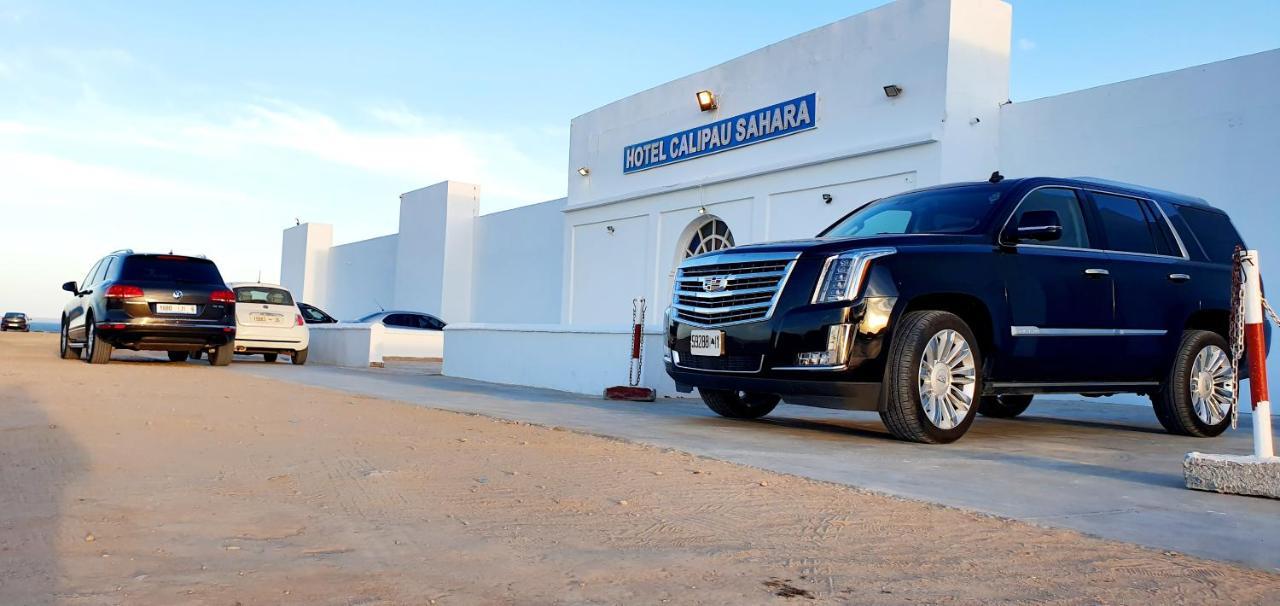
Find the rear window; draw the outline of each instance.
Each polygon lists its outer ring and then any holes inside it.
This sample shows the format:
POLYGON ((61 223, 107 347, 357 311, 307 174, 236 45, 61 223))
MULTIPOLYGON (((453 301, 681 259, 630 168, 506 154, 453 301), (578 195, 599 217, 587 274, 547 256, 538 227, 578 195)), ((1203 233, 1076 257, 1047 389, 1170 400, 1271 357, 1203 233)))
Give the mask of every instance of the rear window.
POLYGON ((223 284, 223 279, 214 263, 206 259, 176 256, 158 255, 156 256, 133 256, 126 259, 120 274, 120 280, 145 281, 166 281, 205 284, 223 284))
POLYGON ((1180 214, 1184 219, 1205 255, 1210 261, 1220 263, 1230 263, 1236 246, 1243 245, 1242 240, 1227 216, 1221 213, 1186 207, 1179 207, 1180 214))
POLYGON ((278 305, 293 305, 294 302, 289 292, 283 289, 266 287, 241 287, 235 289, 237 303, 258 303, 278 305))
POLYGON ((22 313, 10 312, 4 314, 4 319, 19 318, 24 317, 22 313))

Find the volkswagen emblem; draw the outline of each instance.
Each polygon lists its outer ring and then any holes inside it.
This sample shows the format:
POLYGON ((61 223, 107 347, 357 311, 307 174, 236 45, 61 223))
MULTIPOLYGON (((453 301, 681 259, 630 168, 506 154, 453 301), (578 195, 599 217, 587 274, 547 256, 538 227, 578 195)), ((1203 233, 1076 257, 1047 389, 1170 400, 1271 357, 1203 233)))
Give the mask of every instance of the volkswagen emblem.
POLYGON ((726 290, 728 279, 722 276, 711 276, 702 278, 702 287, 705 292, 720 292, 726 290))
POLYGON ((173 298, 176 299, 181 299, 184 293, 180 290, 175 290, 172 294, 173 298))

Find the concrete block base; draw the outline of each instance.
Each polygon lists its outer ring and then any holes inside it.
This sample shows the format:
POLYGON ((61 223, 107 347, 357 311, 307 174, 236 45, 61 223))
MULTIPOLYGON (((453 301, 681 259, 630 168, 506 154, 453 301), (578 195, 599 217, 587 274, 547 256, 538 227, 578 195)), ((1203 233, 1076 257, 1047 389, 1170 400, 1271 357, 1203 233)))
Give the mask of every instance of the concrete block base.
POLYGON ((1260 496, 1280 499, 1280 456, 1264 459, 1253 456, 1207 454, 1193 452, 1187 454, 1183 463, 1185 481, 1188 488, 1192 489, 1253 496, 1260 496))

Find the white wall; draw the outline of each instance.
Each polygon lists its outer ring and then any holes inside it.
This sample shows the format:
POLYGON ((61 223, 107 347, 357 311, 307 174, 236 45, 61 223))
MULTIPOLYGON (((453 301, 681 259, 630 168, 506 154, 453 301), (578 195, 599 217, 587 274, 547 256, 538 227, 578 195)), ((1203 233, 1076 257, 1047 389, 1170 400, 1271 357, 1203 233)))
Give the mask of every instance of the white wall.
POLYGON ((318 303, 303 299, 320 307, 340 320, 350 321, 383 308, 391 308, 394 301, 394 282, 397 263, 398 235, 391 235, 333 247, 328 252, 327 273, 323 276, 324 302, 318 303))
POLYGON ((481 216, 476 221, 472 286, 472 321, 487 323, 554 323, 559 321, 561 312, 562 258, 565 243, 563 209, 567 200, 560 199, 481 216))
POLYGON ((361 368, 384 363, 386 358, 405 358, 438 359, 443 357, 443 332, 389 328, 381 324, 351 323, 326 325, 311 325, 310 330, 310 344, 308 358, 310 363, 361 368))
POLYGON ((394 308, 433 313, 447 322, 467 322, 471 313, 471 287, 475 220, 478 214, 479 186, 447 181, 402 194, 395 270, 394 308))
MULTIPOLYGON (((445 375, 498 383, 532 386, 585 394, 600 395, 606 387, 628 384, 628 364, 632 334, 626 327, 604 327, 548 325, 476 324, 449 325, 444 332, 445 348, 450 354, 444 358, 443 371, 445 375)), ((655 326, 645 330, 643 385, 655 388, 660 396, 677 396, 674 384, 665 373, 662 362, 663 336, 655 326)))
MULTIPOLYGON (((1228 213, 1250 247, 1259 249, 1264 282, 1280 285, 1280 241, 1272 231, 1280 226, 1280 200, 1274 178, 1280 163, 1280 49, 1253 55, 1003 107, 1001 122, 1001 156, 1005 175, 1091 176, 1125 181, 1202 197, 1228 213)), ((1270 376, 1280 376, 1280 354, 1270 357, 1270 376)))
POLYGON ((287 288, 300 300, 322 306, 327 303, 324 283, 329 250, 332 245, 333 225, 308 223, 285 229, 282 239, 281 270, 281 285, 287 288))

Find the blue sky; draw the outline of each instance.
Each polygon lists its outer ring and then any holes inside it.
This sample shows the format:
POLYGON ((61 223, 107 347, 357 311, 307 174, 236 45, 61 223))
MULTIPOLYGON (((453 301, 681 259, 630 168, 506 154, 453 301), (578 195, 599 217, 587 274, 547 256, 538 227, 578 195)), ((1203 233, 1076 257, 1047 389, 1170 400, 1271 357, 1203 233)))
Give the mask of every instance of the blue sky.
MULTIPOLYGON (((56 317, 64 298, 57 284, 80 276, 99 255, 119 247, 208 254, 218 260, 229 280, 277 277, 281 229, 298 219, 336 223, 336 238, 343 243, 395 231, 397 194, 448 178, 481 183, 485 213, 564 195, 569 119, 600 105, 807 30, 885 3, 881 0, 785 2, 345 2, 77 2, 0 0, 0 213, 0 308, 56 317), (8 219, 15 213, 26 219, 21 227, 8 219)), ((1014 0, 1012 99, 1025 100, 1280 47, 1280 1, 1014 0)))

